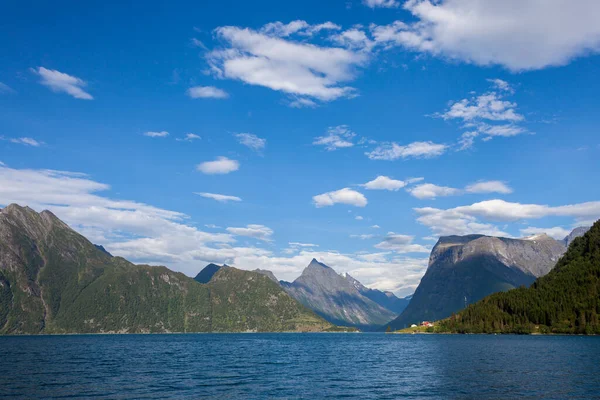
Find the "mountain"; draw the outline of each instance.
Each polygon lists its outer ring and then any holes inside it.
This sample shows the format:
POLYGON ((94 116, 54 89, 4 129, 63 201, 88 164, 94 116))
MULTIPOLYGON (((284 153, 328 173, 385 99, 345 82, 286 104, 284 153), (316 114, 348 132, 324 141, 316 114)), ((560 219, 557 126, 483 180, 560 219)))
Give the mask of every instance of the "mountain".
POLYGON ((300 276, 292 283, 282 281, 281 285, 290 295, 325 319, 336 325, 346 325, 365 328, 381 325, 389 321, 397 315, 381 306, 361 293, 349 280, 338 274, 331 268, 313 259, 300 276))
POLYGON ((265 275, 266 276, 274 282, 278 283, 279 285, 279 281, 273 273, 272 271, 260 269, 255 269, 254 272, 265 275))
POLYGON ((163 267, 135 265, 120 257, 113 257, 99 249, 48 211, 38 213, 31 209, 12 204, 0 211, 0 334, 70 333, 99 333, 249 331, 320 331, 332 329, 332 325, 290 297, 280 286, 261 274, 229 268, 222 268, 214 274, 208 284, 201 284, 182 274, 163 267))
POLYGON ((563 239, 564 242, 567 247, 577 238, 582 236, 591 228, 589 227, 580 227, 576 228, 568 235, 563 239))
POLYGON ((218 271, 223 268, 228 266, 220 266, 213 263, 212 263, 210 264, 209 264, 197 274, 194 280, 200 283, 207 284, 218 271))
POLYGON ((600 221, 598 221, 581 237, 574 239, 565 255, 559 260, 555 268, 545 276, 538 279, 528 288, 520 288, 501 293, 493 294, 470 306, 458 314, 440 322, 437 329, 443 332, 478 333, 531 333, 535 332, 548 333, 559 333, 600 334, 600 221))
POLYGON ((406 308, 412 295, 404 298, 399 298, 389 291, 381 291, 376 289, 372 289, 365 286, 360 282, 348 274, 344 276, 361 294, 378 304, 382 307, 394 313, 399 314, 406 308))
POLYGON ((431 252, 428 268, 409 304, 400 316, 389 325, 396 330, 424 320, 437 320, 448 317, 454 312, 458 311, 492 293, 509 290, 524 285, 530 285, 535 279, 548 273, 566 250, 565 242, 556 240, 544 234, 541 234, 522 239, 512 239, 479 235, 455 236, 441 237, 431 252))

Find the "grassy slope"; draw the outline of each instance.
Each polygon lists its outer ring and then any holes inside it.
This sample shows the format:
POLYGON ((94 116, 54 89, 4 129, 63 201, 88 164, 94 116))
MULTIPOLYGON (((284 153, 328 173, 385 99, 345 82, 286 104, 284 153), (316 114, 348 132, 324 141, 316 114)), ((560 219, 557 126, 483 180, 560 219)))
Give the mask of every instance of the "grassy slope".
POLYGON ((118 257, 113 258, 99 250, 86 239, 69 228, 52 215, 46 218, 26 208, 18 208, 19 218, 4 219, 2 226, 4 239, 0 241, 0 333, 7 334, 125 332, 198 332, 221 331, 318 331, 330 329, 331 325, 292 299, 276 284, 260 274, 231 268, 216 281, 203 285, 186 276, 163 267, 138 266, 118 257))

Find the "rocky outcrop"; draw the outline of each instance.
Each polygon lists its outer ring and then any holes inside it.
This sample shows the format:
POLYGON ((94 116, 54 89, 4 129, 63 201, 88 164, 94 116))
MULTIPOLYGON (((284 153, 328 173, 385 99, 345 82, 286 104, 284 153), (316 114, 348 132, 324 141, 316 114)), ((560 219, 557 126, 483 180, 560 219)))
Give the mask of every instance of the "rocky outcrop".
POLYGON ((546 275, 554 266, 567 249, 566 240, 562 241, 556 240, 544 234, 540 234, 521 239, 514 239, 476 235, 441 237, 433 249, 430 257, 428 270, 422 279, 410 303, 401 315, 390 324, 393 329, 400 329, 425 320, 440 320, 494 292, 504 291, 521 286, 527 286, 534 282, 536 278, 546 275))
POLYGON ((382 307, 394 313, 399 314, 406 308, 412 295, 404 298, 399 298, 391 292, 387 291, 383 291, 376 289, 372 289, 365 286, 360 282, 348 274, 345 274, 346 279, 364 296, 378 304, 382 307))
POLYGON ((300 276, 292 283, 281 281, 282 286, 290 295, 309 308, 313 310, 327 320, 337 325, 353 326, 366 329, 386 323, 397 315, 391 311, 386 309, 362 294, 352 282, 337 273, 330 267, 313 259, 300 276))

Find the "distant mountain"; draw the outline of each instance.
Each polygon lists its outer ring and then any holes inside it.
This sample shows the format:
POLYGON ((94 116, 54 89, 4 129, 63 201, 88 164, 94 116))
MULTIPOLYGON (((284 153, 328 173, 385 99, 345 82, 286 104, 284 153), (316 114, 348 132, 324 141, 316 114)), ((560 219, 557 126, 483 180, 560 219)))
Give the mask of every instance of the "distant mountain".
POLYGON ((112 253, 111 255, 102 245, 98 245, 94 244, 95 247, 99 250, 103 252, 112 257, 112 253))
POLYGON ((406 308, 412 295, 404 298, 399 298, 391 292, 368 288, 348 274, 344 276, 362 295, 370 299, 384 308, 394 313, 399 314, 406 308))
POLYGON ((563 239, 564 242, 567 247, 577 238, 582 236, 591 228, 589 227, 580 227, 576 228, 568 235, 563 239))
POLYGON ((194 280, 200 283, 207 284, 218 271, 227 266, 220 266, 213 263, 209 264, 197 274, 194 280))
POLYGON ((566 250, 565 241, 558 241, 544 234, 540 234, 522 239, 513 239, 476 235, 441 237, 433 249, 430 257, 428 269, 409 304, 401 315, 390 324, 392 328, 399 329, 424 320, 437 320, 445 318, 488 295, 492 293, 509 290, 524 285, 530 285, 536 278, 546 275, 553 267, 566 250))
POLYGON ((278 283, 279 285, 279 281, 273 273, 274 272, 268 271, 270 270, 255 269, 254 272, 265 275, 266 276, 274 282, 278 283))
POLYGON ((38 213, 31 209, 12 204, 0 211, 0 334, 71 333, 98 333, 264 331, 324 331, 334 327, 289 296, 280 286, 261 274, 229 268, 221 268, 213 274, 208 284, 201 284, 182 274, 163 267, 135 265, 120 257, 113 257, 95 246, 48 211, 38 213))
POLYGON ((397 315, 391 311, 381 306, 361 293, 353 283, 344 277, 338 274, 331 268, 313 259, 300 276, 292 283, 281 281, 283 288, 293 297, 332 323, 339 325, 346 325, 365 328, 381 325, 389 321, 397 315))
POLYGON ((519 288, 503 293, 493 294, 470 306, 455 316, 439 322, 437 330, 443 332, 478 333, 530 333, 534 332, 555 333, 600 334, 600 221, 598 221, 581 237, 573 239, 567 252, 547 275, 536 280, 530 288, 519 288))

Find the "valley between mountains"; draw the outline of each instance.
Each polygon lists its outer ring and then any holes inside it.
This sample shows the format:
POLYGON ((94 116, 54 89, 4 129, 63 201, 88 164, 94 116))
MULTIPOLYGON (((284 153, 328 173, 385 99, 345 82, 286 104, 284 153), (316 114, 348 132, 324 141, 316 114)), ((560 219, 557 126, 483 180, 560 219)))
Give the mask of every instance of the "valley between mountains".
MULTIPOLYGON (((441 237, 431 252, 428 269, 414 295, 400 299, 392 293, 366 287, 348 274, 339 274, 332 268, 314 258, 294 282, 279 281, 272 272, 264 270, 247 271, 224 265, 210 264, 201 269, 194 279, 160 266, 135 265, 120 257, 111 256, 100 244, 96 246, 48 211, 39 212, 13 203, 0 211, 0 334, 80 333, 251 332, 294 332, 377 331, 402 329, 421 322, 443 320, 462 310, 479 301, 492 294, 543 282, 538 278, 555 274, 554 266, 565 264, 575 246, 580 247, 596 238, 583 227, 575 230, 563 240, 556 240, 544 234, 518 239, 474 235, 441 237)), ((595 301, 589 301, 588 310, 575 311, 577 324, 589 325, 600 312, 590 310, 595 301)), ((465 317, 461 317, 462 325, 453 324, 453 331, 467 331, 465 317)), ((588 258, 595 267, 600 261, 595 255, 588 258)))

